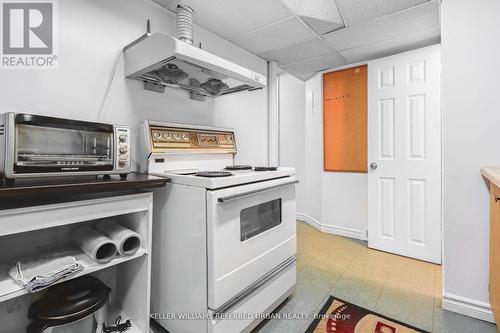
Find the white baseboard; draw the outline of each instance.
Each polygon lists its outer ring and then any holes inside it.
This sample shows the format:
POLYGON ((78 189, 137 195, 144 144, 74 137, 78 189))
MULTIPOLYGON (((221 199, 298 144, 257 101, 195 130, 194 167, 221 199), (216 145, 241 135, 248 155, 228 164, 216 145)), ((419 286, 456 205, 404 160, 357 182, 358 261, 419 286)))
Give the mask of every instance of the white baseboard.
POLYGON ((296 219, 302 221, 310 225, 321 232, 333 234, 337 235, 356 239, 366 241, 367 239, 366 231, 357 230, 353 229, 322 224, 318 221, 306 214, 300 213, 296 213, 296 219))
POLYGON ((491 308, 490 304, 483 302, 477 301, 467 298, 446 293, 443 296, 443 309, 454 312, 459 313, 471 317, 490 322, 495 323, 494 317, 491 308))
POLYGON ((316 220, 306 214, 296 212, 296 219, 300 221, 302 221, 308 224, 313 227, 319 231, 321 231, 321 224, 316 220))

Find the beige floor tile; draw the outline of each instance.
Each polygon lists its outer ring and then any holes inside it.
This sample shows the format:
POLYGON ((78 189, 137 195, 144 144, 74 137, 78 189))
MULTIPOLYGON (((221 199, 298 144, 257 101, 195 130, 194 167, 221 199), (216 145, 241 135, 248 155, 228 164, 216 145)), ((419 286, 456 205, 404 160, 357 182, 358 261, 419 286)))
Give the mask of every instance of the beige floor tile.
POLYGON ((353 242, 346 242, 338 236, 322 233, 310 227, 305 227, 299 221, 298 233, 305 231, 303 235, 299 235, 297 243, 298 255, 297 254, 299 267, 308 267, 338 274, 342 274, 363 250, 362 246, 353 242))
POLYGON ((297 268, 300 269, 304 268, 309 262, 311 258, 304 255, 299 252, 297 254, 297 268))
POLYGON ((368 281, 375 282, 383 284, 387 281, 387 277, 390 272, 386 268, 370 265, 365 265, 355 260, 348 268, 342 277, 353 277, 368 281))
POLYGON ((332 289, 332 295, 340 298, 365 308, 373 310, 378 300, 386 280, 386 270, 377 266, 371 265, 364 265, 357 261, 354 261, 345 271, 332 289))
POLYGON ((423 295, 423 296, 434 297, 435 283, 434 270, 432 270, 432 273, 424 272, 416 272, 413 274, 404 273, 400 272, 390 272, 386 280, 386 285, 388 285, 403 291, 416 292, 423 295))
POLYGON ((386 253, 379 251, 375 251, 370 249, 366 249, 358 255, 353 263, 364 266, 377 268, 382 270, 389 271, 392 267, 391 263, 390 258, 386 253))
POLYGON ((433 296, 427 295, 422 293, 417 290, 413 291, 404 290, 398 287, 390 285, 385 285, 381 293, 377 304, 374 311, 394 319, 401 321, 428 331, 432 331, 433 315, 434 307, 433 305, 434 301, 433 296))
POLYGON ((382 280, 377 278, 371 279, 374 276, 370 274, 360 274, 359 272, 347 270, 335 284, 331 290, 331 294, 339 298, 368 309, 373 310, 375 307, 383 289, 384 284, 382 280))
POLYGON ((354 258, 344 254, 340 255, 336 254, 317 254, 309 260, 305 266, 313 269, 320 270, 333 273, 335 274, 342 275, 352 263, 354 258))
POLYGON ((435 268, 437 265, 417 260, 404 257, 395 256, 392 260, 392 271, 402 276, 408 276, 423 275, 430 276, 434 277, 435 272, 435 268))
POLYGON ((347 247, 341 246, 336 238, 337 237, 326 237, 329 236, 319 232, 314 234, 309 235, 302 239, 303 243, 311 250, 316 251, 324 251, 333 248, 337 247, 338 248, 347 249, 347 247))

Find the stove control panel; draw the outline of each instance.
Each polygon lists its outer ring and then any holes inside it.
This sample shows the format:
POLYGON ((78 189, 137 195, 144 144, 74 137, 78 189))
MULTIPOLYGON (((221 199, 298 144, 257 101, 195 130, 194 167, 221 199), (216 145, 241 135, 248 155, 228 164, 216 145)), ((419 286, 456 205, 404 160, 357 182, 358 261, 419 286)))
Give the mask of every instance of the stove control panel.
POLYGON ((204 130, 151 126, 149 129, 151 147, 153 152, 178 152, 182 151, 217 152, 236 152, 236 146, 233 132, 210 130, 204 130))

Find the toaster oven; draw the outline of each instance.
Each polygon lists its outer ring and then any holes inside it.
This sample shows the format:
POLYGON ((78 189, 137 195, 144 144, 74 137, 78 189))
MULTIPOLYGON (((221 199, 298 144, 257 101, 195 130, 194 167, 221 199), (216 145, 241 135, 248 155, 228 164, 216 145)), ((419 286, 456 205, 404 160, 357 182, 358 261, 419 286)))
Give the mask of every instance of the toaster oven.
POLYGON ((125 179, 130 171, 130 131, 128 127, 99 123, 57 118, 38 115, 19 113, 5 113, 0 115, 0 179, 5 178, 8 184, 19 178, 76 175, 105 175, 118 174, 125 179))

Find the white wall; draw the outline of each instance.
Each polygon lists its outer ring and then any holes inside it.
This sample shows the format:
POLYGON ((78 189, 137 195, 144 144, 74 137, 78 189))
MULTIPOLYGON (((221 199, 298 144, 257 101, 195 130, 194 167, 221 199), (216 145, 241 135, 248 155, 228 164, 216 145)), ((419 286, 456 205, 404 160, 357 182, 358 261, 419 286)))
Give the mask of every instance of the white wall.
POLYGON ((303 213, 313 220, 312 222, 320 224, 323 231, 332 232, 343 235, 362 239, 366 238, 367 222, 367 174, 357 173, 325 172, 323 165, 323 114, 322 91, 322 74, 320 73, 306 82, 305 149, 305 168, 307 177, 306 190, 306 209, 303 213))
MULTIPOLYGON (((489 203, 487 186, 479 174, 479 167, 500 165, 500 106, 499 102, 500 88, 498 81, 500 76, 500 0, 444 0, 442 5, 443 100, 443 175, 444 288, 447 299, 459 297, 465 298, 465 302, 472 301, 477 302, 478 311, 487 312, 488 302, 488 269, 489 203)), ((444 306, 451 306, 446 298, 444 306)))
POLYGON ((304 110, 305 100, 305 83, 289 74, 285 73, 279 75, 279 162, 280 166, 291 167, 296 167, 296 175, 300 182, 296 187, 297 212, 305 212, 305 194, 304 190, 308 180, 307 181, 305 170, 305 141, 304 128, 305 114, 304 110))
POLYGON ((220 97, 215 99, 214 116, 213 122, 219 126, 235 128, 235 132, 238 151, 235 159, 235 163, 259 166, 267 166, 268 156, 268 124, 267 101, 267 94, 265 90, 250 92, 243 92, 220 97))
MULTIPOLYGON (((114 63, 124 46, 145 33, 146 19, 151 19, 152 30, 175 35, 175 15, 150 0, 90 1, 82 0, 58 0, 59 10, 58 20, 59 24, 59 68, 55 70, 0 70, 0 90, 3 94, 0 100, 0 112, 10 111, 36 113, 94 121, 99 120, 98 110, 114 63)), ((238 158, 267 164, 267 93, 265 89, 253 92, 245 92, 224 97, 216 101, 207 99, 205 103, 189 100, 186 93, 168 89, 164 95, 144 90, 141 82, 124 78, 122 56, 102 119, 106 122, 130 125, 136 134, 139 121, 146 119, 231 127, 236 127, 238 144, 241 150, 238 158), (255 138, 250 136, 250 128, 257 129, 255 138)), ((202 41, 203 48, 267 76, 267 65, 265 61, 195 25, 194 32, 195 45, 202 41)), ((134 134, 136 145, 139 139, 134 134)), ((136 150, 134 161, 138 158, 136 150)))

